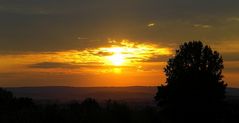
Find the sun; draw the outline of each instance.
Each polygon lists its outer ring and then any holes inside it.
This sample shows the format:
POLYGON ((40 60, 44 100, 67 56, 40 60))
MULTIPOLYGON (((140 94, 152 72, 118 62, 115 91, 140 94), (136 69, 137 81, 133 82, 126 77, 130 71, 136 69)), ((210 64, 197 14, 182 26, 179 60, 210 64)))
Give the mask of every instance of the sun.
POLYGON ((123 55, 121 54, 115 54, 113 55, 108 57, 108 59, 114 66, 118 66, 122 65, 125 61, 125 59, 123 55))
POLYGON ((122 53, 123 52, 123 48, 118 47, 116 48, 112 48, 108 50, 113 53, 112 55, 107 57, 107 58, 110 63, 111 64, 115 66, 120 66, 124 64, 122 63, 124 63, 126 58, 125 57, 122 53))
MULTIPOLYGON (((172 54, 171 51, 171 49, 167 48, 161 48, 154 44, 133 43, 126 40, 125 42, 125 40, 118 43, 112 44, 111 46, 107 47, 101 47, 95 50, 89 51, 93 53, 92 54, 96 54, 98 58, 97 60, 96 58, 96 62, 100 62, 107 66, 115 66, 115 68, 119 68, 122 66, 126 67, 133 66, 137 65, 141 63, 149 60, 150 62, 150 59, 157 57, 166 55, 168 56, 172 54)), ((89 55, 90 57, 91 55, 91 54, 89 55)))

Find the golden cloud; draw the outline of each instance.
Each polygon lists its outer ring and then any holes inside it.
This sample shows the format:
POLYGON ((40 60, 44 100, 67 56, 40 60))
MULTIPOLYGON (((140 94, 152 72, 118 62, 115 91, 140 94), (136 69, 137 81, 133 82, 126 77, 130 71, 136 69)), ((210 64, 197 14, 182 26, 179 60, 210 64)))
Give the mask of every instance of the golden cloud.
MULTIPOLYGON (((107 69, 114 67, 131 67, 135 68, 144 62, 155 62, 160 61, 161 58, 165 60, 165 56, 171 56, 172 52, 172 49, 167 47, 161 47, 157 44, 143 43, 133 42, 128 40, 116 41, 109 40, 110 46, 79 50, 73 50, 56 52, 42 53, 30 53, 22 54, 8 55, 0 56, 0 59, 2 63, 2 69, 3 67, 7 70, 11 70, 22 67, 22 69, 18 70, 27 70, 23 68, 24 65, 30 69, 46 69, 46 67, 49 72, 49 69, 70 69, 74 67, 78 69, 83 69, 89 68, 91 71, 95 68, 91 66, 98 66, 98 68, 102 69, 106 68, 107 69)), ((118 71, 120 70, 115 70, 118 71)))

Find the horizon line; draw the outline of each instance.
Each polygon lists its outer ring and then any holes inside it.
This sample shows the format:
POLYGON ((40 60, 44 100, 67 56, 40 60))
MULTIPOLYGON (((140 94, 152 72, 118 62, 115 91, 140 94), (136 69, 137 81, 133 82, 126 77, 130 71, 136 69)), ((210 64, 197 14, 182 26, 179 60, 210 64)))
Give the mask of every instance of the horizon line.
POLYGON ((151 85, 139 86, 134 85, 136 86, 55 86, 51 85, 53 86, 49 85, 51 86, 20 86, 6 87, 0 87, 1 88, 44 88, 45 87, 46 88, 51 87, 55 87, 60 88, 60 87, 75 88, 120 88, 135 87, 156 87, 160 85, 151 86, 153 85, 149 86, 151 85))

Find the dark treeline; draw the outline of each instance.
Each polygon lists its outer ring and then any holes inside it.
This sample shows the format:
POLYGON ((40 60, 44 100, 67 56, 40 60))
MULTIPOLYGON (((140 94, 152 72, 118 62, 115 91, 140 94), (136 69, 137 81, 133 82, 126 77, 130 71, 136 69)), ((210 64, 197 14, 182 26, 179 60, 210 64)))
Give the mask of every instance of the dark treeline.
POLYGON ((57 123, 99 123, 129 123, 133 122, 142 123, 158 122, 159 118, 157 114, 157 110, 152 107, 138 108, 131 108, 126 104, 122 102, 118 102, 110 100, 104 102, 104 104, 100 104, 95 100, 91 98, 88 98, 81 102, 74 101, 67 103, 48 103, 50 104, 45 103, 43 104, 35 103, 35 101, 30 98, 17 98, 10 92, 0 88, 0 122, 3 123, 44 123, 48 122, 57 123))
POLYGON ((239 103, 224 103, 218 108, 201 108, 200 110, 197 108, 192 109, 192 112, 186 112, 183 107, 176 110, 175 109, 169 110, 170 109, 165 110, 159 107, 130 107, 125 103, 108 100, 104 104, 100 104, 95 100, 91 98, 88 98, 81 102, 74 101, 67 103, 48 103, 43 104, 35 103, 35 101, 30 98, 17 98, 10 92, 0 88, 0 123, 43 123, 47 122, 58 123, 118 123, 166 123, 182 121, 187 122, 208 122, 206 121, 225 123, 234 123, 239 122, 239 103))

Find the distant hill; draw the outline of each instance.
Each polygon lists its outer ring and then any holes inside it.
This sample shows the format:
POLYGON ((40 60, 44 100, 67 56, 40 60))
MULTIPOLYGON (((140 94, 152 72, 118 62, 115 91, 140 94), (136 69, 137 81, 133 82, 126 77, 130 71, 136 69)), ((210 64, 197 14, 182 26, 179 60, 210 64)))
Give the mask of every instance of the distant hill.
POLYGON ((32 98, 36 100, 47 101, 54 101, 65 102, 73 100, 81 101, 89 97, 94 98, 98 101, 101 102, 105 101, 109 99, 114 100, 137 104, 143 104, 154 105, 154 101, 153 99, 157 89, 156 87, 147 87, 133 86, 131 87, 27 87, 9 88, 5 88, 8 90, 12 92, 15 96, 20 97, 28 97, 32 98))
MULTIPOLYGON (((153 98, 158 88, 154 87, 139 86, 125 87, 66 87, 62 86, 56 87, 52 86, 54 87, 25 87, 11 88, 7 88, 5 89, 12 91, 15 96, 20 97, 28 97, 32 98, 36 100, 47 101, 54 101, 65 102, 73 100, 81 101, 85 99, 86 98, 90 97, 94 98, 100 102, 110 99, 114 100, 121 101, 133 104, 155 105, 153 98)), ((239 89, 237 88, 228 88, 227 91, 227 99, 230 100, 235 100, 239 101, 239 89)))

